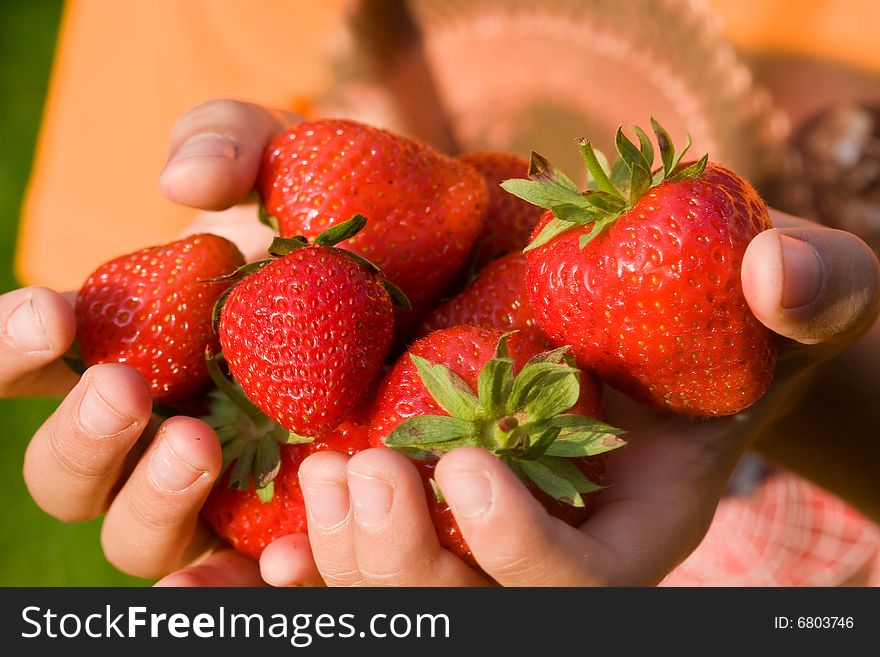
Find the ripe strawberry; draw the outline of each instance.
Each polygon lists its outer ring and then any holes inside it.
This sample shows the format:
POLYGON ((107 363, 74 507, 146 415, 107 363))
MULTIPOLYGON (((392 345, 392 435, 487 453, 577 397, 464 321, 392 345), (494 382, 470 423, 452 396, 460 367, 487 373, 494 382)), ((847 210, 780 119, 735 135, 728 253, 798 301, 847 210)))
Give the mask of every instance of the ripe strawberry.
POLYGON ((390 346, 393 327, 392 301, 388 289, 394 289, 367 261, 333 245, 352 236, 366 224, 366 219, 359 215, 320 234, 311 246, 304 238, 276 239, 270 250, 280 257, 248 267, 247 275, 229 291, 219 315, 219 338, 230 372, 249 400, 275 423, 300 436, 316 437, 334 429, 364 398, 381 369, 390 346))
MULTIPOLYGON (((202 510, 202 515, 217 535, 224 539, 237 550, 258 560, 264 548, 275 539, 289 534, 307 531, 307 519, 303 497, 298 478, 299 465, 307 456, 317 451, 330 450, 345 452, 351 455, 369 446, 367 426, 355 415, 346 420, 335 430, 313 443, 279 445, 280 466, 272 484, 272 495, 256 490, 253 481, 238 481, 237 488, 231 486, 235 470, 228 471, 211 492, 202 510)), ((237 427, 233 436, 240 440, 242 435, 237 427)), ((224 437, 233 438, 227 432, 224 437)))
POLYGON ((221 237, 209 234, 199 234, 161 246, 143 249, 114 259, 102 265, 85 281, 76 298, 77 343, 83 362, 88 366, 100 363, 119 362, 132 366, 146 378, 156 402, 175 404, 187 401, 209 388, 211 383, 205 364, 205 348, 216 349, 217 339, 212 329, 211 308, 227 286, 207 280, 228 274, 245 263, 243 257, 234 244, 221 237))
POLYGON ((475 562, 441 494, 435 491, 431 476, 438 457, 461 444, 484 447, 506 462, 553 514, 574 525, 582 523, 596 505, 596 495, 581 495, 597 491, 605 476, 597 455, 624 444, 618 436, 621 432, 585 415, 601 415, 598 386, 564 361, 564 348, 541 354, 542 347, 520 333, 506 334, 500 330, 461 326, 434 332, 418 341, 401 357, 380 385, 371 415, 370 444, 391 446, 414 459, 426 483, 431 513, 441 544, 470 563, 475 562))
POLYGON ((349 120, 327 119, 301 123, 276 136, 266 148, 256 186, 268 216, 265 221, 275 225, 282 236, 300 235, 312 237, 360 212, 370 218, 369 226, 344 246, 374 262, 388 279, 400 287, 409 298, 414 311, 398 319, 411 329, 447 288, 466 261, 472 245, 482 225, 487 203, 485 182, 473 168, 410 139, 349 120))
POLYGON ((514 252, 490 262, 466 289, 431 312, 423 322, 415 335, 422 337, 435 330, 461 325, 477 326, 521 331, 537 344, 546 344, 546 339, 537 324, 528 298, 525 281, 526 265, 526 256, 520 252, 514 252))
POLYGON ((481 151, 459 155, 458 159, 475 168, 483 177, 487 185, 489 196, 485 222, 474 246, 474 271, 478 272, 494 258, 512 251, 520 251, 527 246, 532 232, 542 214, 541 210, 533 205, 505 192, 499 185, 505 180, 525 176, 528 171, 528 160, 517 154, 495 151, 481 151))
POLYGON ((636 128, 640 149, 618 130, 617 146, 620 156, 610 173, 604 169, 588 141, 581 141, 581 150, 593 179, 590 190, 582 194, 569 179, 535 154, 529 181, 507 181, 504 189, 548 208, 528 249, 527 275, 529 294, 536 317, 553 344, 569 344, 580 366, 594 368, 600 377, 638 400, 687 416, 731 415, 747 407, 763 395, 772 380, 777 350, 771 333, 754 317, 745 300, 740 283, 741 261, 748 242, 759 232, 771 227, 767 207, 746 180, 704 157, 697 163, 680 164, 667 133, 652 119, 660 150, 663 167, 652 175, 653 148, 644 132, 636 128))

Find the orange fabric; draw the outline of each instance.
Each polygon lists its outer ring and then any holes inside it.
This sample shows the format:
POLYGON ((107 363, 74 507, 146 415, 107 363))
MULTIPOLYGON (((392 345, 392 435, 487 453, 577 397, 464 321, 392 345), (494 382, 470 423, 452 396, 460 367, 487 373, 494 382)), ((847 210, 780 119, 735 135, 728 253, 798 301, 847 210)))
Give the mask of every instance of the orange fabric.
MULTIPOLYGON (((164 162, 173 124, 187 109, 211 97, 232 97, 278 107, 291 107, 324 91, 331 83, 324 47, 329 36, 341 27, 342 9, 347 0, 132 0, 70 0, 66 6, 33 174, 23 213, 16 267, 22 282, 64 289, 75 288, 96 265, 125 251, 172 239, 193 216, 193 210, 174 206, 162 198, 155 182, 164 162)), ((785 0, 713 0, 709 6, 718 13, 724 32, 742 47, 810 52, 880 69, 880 42, 872 31, 880 22, 880 4, 870 0, 806 0, 794 4, 785 0), (799 16, 790 16, 795 5, 799 16)))
POLYGON ((880 39, 877 34, 880 23, 880 3, 873 0, 742 0, 710 0, 709 4, 720 17, 722 30, 730 41, 744 49, 815 56, 871 70, 880 71, 880 39))
POLYGON ((322 51, 326 38, 339 24, 344 0, 149 0, 69 0, 65 9, 33 172, 23 211, 16 266, 21 281, 64 289, 76 288, 98 264, 123 252, 172 239, 191 219, 195 211, 170 204, 159 193, 157 179, 166 157, 174 121, 196 104, 212 97, 232 97, 276 107, 287 107, 321 92, 330 82, 322 51))

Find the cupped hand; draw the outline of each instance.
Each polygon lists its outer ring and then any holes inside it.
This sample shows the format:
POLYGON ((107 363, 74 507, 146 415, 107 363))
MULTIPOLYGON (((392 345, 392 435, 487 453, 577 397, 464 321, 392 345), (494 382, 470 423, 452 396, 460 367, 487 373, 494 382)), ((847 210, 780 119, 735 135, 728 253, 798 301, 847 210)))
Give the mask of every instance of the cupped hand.
MULTIPOLYGON (((105 513, 100 539, 108 560, 123 572, 154 579, 200 560, 192 569, 177 575, 179 581, 208 582, 207 573, 225 572, 217 584, 260 582, 257 564, 227 552, 209 553, 216 541, 199 520, 199 511, 221 469, 220 446, 210 427, 195 418, 173 417, 161 422, 152 416, 152 403, 146 383, 134 369, 120 364, 96 365, 79 377, 61 360, 75 338, 75 319, 70 300, 46 288, 23 288, 0 297, 0 396, 67 395, 30 441, 24 460, 24 480, 35 502, 48 513, 64 521, 83 521, 105 513)), ((263 146, 279 131, 299 118, 293 115, 226 99, 202 104, 183 117, 175 128, 169 158, 160 179, 161 190, 170 200, 205 210, 186 233, 210 231, 228 237, 254 258, 264 252, 272 236, 257 221, 251 194, 263 146)))
MULTIPOLYGON (((784 346, 774 385, 756 405, 732 417, 709 420, 692 420, 652 411, 609 389, 605 399, 610 422, 628 430, 628 445, 607 455, 609 487, 600 493, 600 506, 582 527, 573 528, 550 516, 504 463, 480 449, 461 448, 443 456, 435 471, 436 479, 483 573, 474 571, 439 545, 431 523, 419 475, 408 459, 390 450, 374 449, 350 457, 333 453, 316 453, 301 465, 300 476, 309 512, 311 555, 302 550, 298 557, 313 558, 322 577, 329 585, 472 585, 491 584, 533 586, 655 585, 693 550, 705 534, 729 478, 740 457, 762 430, 793 412, 813 365, 837 355, 861 337, 876 321, 880 299, 880 268, 871 250, 855 236, 776 213, 774 229, 761 234, 750 245, 743 262, 743 284, 747 300, 758 318, 783 338, 784 346)), ((262 570, 280 573, 304 569, 294 553, 267 552, 261 557, 262 570)))

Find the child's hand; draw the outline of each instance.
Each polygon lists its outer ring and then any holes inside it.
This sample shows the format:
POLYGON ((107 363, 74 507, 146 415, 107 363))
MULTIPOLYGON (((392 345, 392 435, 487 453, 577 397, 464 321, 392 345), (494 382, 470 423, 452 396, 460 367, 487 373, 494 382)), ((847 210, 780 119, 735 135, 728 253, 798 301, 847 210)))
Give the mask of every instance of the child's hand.
MULTIPOLYGON (((507 467, 481 449, 463 448, 444 456, 434 475, 477 561, 491 578, 502 585, 654 585, 691 552, 703 537, 732 471, 744 450, 767 425, 782 420, 790 411, 809 366, 838 353, 862 335, 876 320, 880 295, 880 274, 876 258, 857 237, 777 214, 775 222, 779 229, 762 234, 750 246, 744 262, 744 286, 751 308, 766 325, 789 340, 773 387, 758 404, 736 416, 715 420, 691 420, 653 412, 610 390, 606 402, 611 423, 630 429, 627 446, 608 455, 609 488, 602 493, 601 506, 579 530, 550 517, 507 467)), ((309 510, 311 548, 324 581, 332 585, 470 585, 490 582, 439 546, 428 514, 420 477, 407 459, 391 450, 365 450, 353 457, 328 452, 312 455, 301 465, 300 476, 309 510)), ((293 574, 307 569, 308 551, 284 551, 282 538, 262 555, 261 568, 276 575, 272 583, 294 583, 296 576, 284 577, 285 567, 293 574)))
MULTIPOLYGON (((137 371, 122 364, 92 366, 81 379, 60 359, 73 343, 76 329, 72 306, 61 294, 42 288, 26 288, 5 294, 0 299, 0 396, 68 395, 30 441, 25 457, 24 479, 33 498, 47 513, 65 521, 81 521, 106 513, 102 529, 102 544, 108 560, 125 573, 155 578, 191 563, 217 540, 199 522, 199 511, 221 468, 220 446, 210 427, 197 419, 172 417, 160 425, 151 419, 152 407, 149 390, 137 371)), ((171 200, 207 210, 221 210, 249 200, 264 143, 297 117, 234 101, 214 101, 201 105, 181 119, 174 132, 171 155, 160 180, 163 191, 171 200)), ((233 238, 247 255, 264 251, 270 239, 255 220, 253 211, 241 212, 204 212, 189 232, 212 231, 233 238)), ((245 573, 237 582, 250 582, 245 573)))

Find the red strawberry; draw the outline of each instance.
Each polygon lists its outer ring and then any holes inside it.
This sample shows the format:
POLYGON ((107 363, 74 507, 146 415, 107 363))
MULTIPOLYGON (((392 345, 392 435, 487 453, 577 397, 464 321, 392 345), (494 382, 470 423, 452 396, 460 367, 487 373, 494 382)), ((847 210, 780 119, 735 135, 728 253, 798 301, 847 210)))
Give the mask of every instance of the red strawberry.
POLYGON ((213 306, 226 287, 221 283, 205 281, 228 274, 245 263, 243 257, 234 244, 221 237, 209 234, 198 234, 166 245, 143 249, 114 259, 100 266, 84 283, 76 299, 77 343, 85 365, 113 362, 127 363, 136 369, 146 378, 156 402, 175 404, 186 401, 205 391, 212 384, 205 365, 204 353, 207 346, 216 350, 217 340, 212 328, 211 316, 213 306))
POLYGON ((517 154, 494 151, 481 151, 459 155, 458 159, 472 166, 484 177, 489 193, 489 198, 485 222, 474 246, 475 252, 474 271, 479 271, 493 259, 511 251, 520 251, 527 246, 530 236, 542 213, 540 209, 531 204, 505 192, 499 185, 505 180, 525 176, 528 171, 528 160, 517 154))
POLYGON ((772 380, 777 350, 771 333, 754 317, 745 300, 740 281, 741 261, 748 242, 758 233, 771 227, 767 208, 749 182, 705 157, 696 163, 680 164, 667 133, 652 119, 664 167, 652 175, 653 148, 644 132, 637 129, 641 150, 618 130, 617 147, 621 157, 610 173, 604 170, 588 141, 582 141, 581 149, 593 179, 592 190, 583 193, 539 156, 533 159, 532 181, 507 181, 505 189, 553 210, 545 215, 528 250, 527 276, 530 300, 540 325, 554 344, 569 344, 580 366, 594 368, 601 378, 639 400, 678 413, 697 416, 731 415, 760 399, 772 380))
POLYGON ((487 189, 481 177, 469 166, 410 139, 349 120, 327 119, 301 123, 278 135, 266 148, 256 186, 271 223, 276 224, 282 236, 300 235, 312 237, 360 212, 370 218, 369 226, 345 245, 348 249, 371 260, 408 296, 414 310, 401 320, 411 329, 447 288, 466 261, 472 245, 482 225, 487 203, 487 189))
POLYGON ((353 454, 369 446, 367 426, 352 418, 343 422, 337 429, 311 444, 280 445, 280 468, 275 476, 271 498, 266 502, 256 490, 252 481, 237 489, 230 486, 231 474, 225 475, 211 492, 202 510, 203 516, 215 533, 239 551, 258 559, 264 548, 280 536, 307 531, 307 521, 303 497, 298 478, 298 471, 302 460, 316 451, 331 450, 353 454))
POLYGON ((551 513, 574 525, 582 523, 596 505, 596 495, 581 495, 598 490, 605 474, 595 456, 621 445, 619 431, 585 415, 600 415, 599 390, 593 381, 563 361, 564 348, 541 354, 542 347, 518 332, 508 336, 499 330, 460 326, 434 332, 418 341, 400 358, 380 386, 371 417, 370 440, 374 446, 388 445, 414 458, 426 484, 432 517, 442 545, 474 565, 474 560, 447 506, 433 489, 432 472, 438 456, 461 445, 480 445, 503 459, 528 485, 551 513))
POLYGON ((529 339, 539 344, 546 343, 546 339, 537 324, 528 297, 525 283, 526 265, 526 256, 519 251, 506 255, 488 264, 466 289, 431 312, 423 322, 416 335, 422 337, 435 330, 461 325, 480 326, 486 328, 499 328, 507 330, 519 330, 528 335, 529 339))
POLYGON ((248 275, 232 288, 220 312, 219 333, 222 349, 231 374, 249 400, 269 418, 292 433, 314 438, 334 429, 362 401, 381 369, 390 345, 393 327, 392 301, 386 283, 363 259, 333 245, 354 235, 367 221, 360 215, 319 235, 311 246, 304 239, 276 240, 272 247, 279 258, 256 264, 257 271, 248 275))

